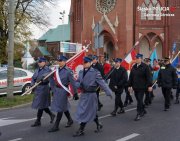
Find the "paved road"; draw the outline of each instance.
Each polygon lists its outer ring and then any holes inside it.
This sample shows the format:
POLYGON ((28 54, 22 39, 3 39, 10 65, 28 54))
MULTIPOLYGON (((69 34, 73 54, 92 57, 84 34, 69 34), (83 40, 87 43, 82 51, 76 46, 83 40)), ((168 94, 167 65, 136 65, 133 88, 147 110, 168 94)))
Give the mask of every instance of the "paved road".
MULTIPOLYGON (((99 112, 100 120, 103 124, 104 127, 102 132, 97 134, 94 132, 96 125, 93 123, 88 124, 86 128, 85 136, 76 138, 72 137, 72 135, 79 127, 76 122, 71 128, 64 128, 67 121, 64 116, 62 120, 60 126, 60 131, 53 133, 48 133, 47 130, 52 126, 49 122, 50 120, 48 116, 44 113, 42 121, 42 126, 35 128, 29 127, 34 121, 35 116, 36 118, 36 111, 32 110, 30 106, 26 106, 26 107, 8 110, 0 111, 0 130, 4 133, 0 137, 0 141, 124 141, 128 140, 135 141, 180 141, 180 105, 176 105, 172 103, 172 107, 170 111, 166 112, 163 111, 163 104, 164 100, 161 93, 160 88, 154 92, 156 96, 153 102, 152 106, 147 108, 148 114, 141 120, 137 122, 133 120, 136 115, 136 109, 135 111, 136 104, 135 102, 131 105, 126 108, 126 112, 125 114, 114 117, 109 116, 109 113, 112 112, 114 105, 114 101, 103 95, 100 98, 104 105, 103 109, 99 112)), ((71 107, 72 115, 74 115, 77 102, 75 101, 71 101, 71 107)))

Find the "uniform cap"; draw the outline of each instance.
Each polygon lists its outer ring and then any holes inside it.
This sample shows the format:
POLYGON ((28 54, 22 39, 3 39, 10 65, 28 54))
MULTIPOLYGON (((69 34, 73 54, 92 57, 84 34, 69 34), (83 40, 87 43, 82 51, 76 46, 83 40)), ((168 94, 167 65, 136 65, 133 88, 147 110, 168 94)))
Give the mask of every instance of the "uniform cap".
POLYGON ((113 61, 117 63, 118 62, 122 62, 122 59, 121 58, 117 58, 113 61))
POLYGON ((60 54, 57 58, 58 61, 67 61, 69 59, 65 56, 61 55, 60 54))
POLYGON ((92 62, 92 59, 89 57, 85 56, 83 59, 84 63, 91 62, 92 62))
POLYGON ((143 54, 138 53, 136 56, 136 58, 143 58, 143 54))
POLYGON ((93 61, 95 58, 97 61, 98 57, 97 55, 93 55, 92 57, 93 61))
POLYGON ((42 57, 38 57, 37 61, 39 62, 37 63, 46 62, 47 61, 46 58, 42 57))

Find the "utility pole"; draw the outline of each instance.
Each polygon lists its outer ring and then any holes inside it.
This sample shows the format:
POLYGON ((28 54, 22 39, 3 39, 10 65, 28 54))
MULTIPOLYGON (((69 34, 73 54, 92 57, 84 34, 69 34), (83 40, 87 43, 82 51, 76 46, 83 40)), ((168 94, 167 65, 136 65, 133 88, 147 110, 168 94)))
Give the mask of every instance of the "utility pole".
POLYGON ((14 57, 14 8, 15 0, 8 0, 8 64, 7 79, 7 86, 8 84, 7 94, 8 98, 12 98, 13 96, 13 87, 14 83, 13 85, 14 77, 14 67, 13 63, 14 57))

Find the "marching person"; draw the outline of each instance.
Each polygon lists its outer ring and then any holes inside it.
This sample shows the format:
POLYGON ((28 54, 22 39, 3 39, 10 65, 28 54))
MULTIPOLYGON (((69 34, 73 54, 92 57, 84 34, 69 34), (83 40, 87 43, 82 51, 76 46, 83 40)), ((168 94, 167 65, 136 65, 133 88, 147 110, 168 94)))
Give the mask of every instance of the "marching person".
POLYGON ((75 137, 84 135, 84 130, 87 123, 93 121, 96 123, 97 129, 95 132, 99 132, 101 130, 102 126, 99 122, 99 120, 97 114, 97 109, 98 101, 96 93, 96 89, 97 89, 99 85, 106 93, 108 97, 109 95, 112 99, 112 92, 108 86, 102 78, 102 77, 99 71, 98 71, 92 67, 91 68, 91 63, 92 59, 88 57, 84 57, 83 59, 84 61, 84 65, 83 63, 84 68, 83 70, 79 72, 79 75, 77 81, 77 87, 81 89, 82 93, 81 94, 80 101, 79 101, 75 117, 77 122, 80 123, 80 127, 78 131, 73 135, 75 137))
POLYGON ((112 116, 116 116, 116 114, 119 107, 120 109, 120 111, 119 109, 118 114, 125 113, 125 112, 123 104, 121 97, 121 96, 123 92, 124 87, 127 82, 127 78, 128 78, 126 69, 121 66, 122 59, 120 58, 116 58, 115 61, 115 67, 113 71, 109 76, 108 78, 110 78, 110 82, 109 86, 111 89, 115 94, 115 104, 113 112, 111 114, 112 116))
POLYGON ((177 77, 176 70, 170 63, 170 58, 166 57, 165 56, 164 62, 165 64, 166 65, 161 67, 158 75, 158 82, 157 80, 158 86, 162 88, 162 92, 165 100, 164 109, 164 111, 168 111, 170 107, 170 101, 171 89, 174 88, 174 90, 177 86, 177 77))
POLYGON ((136 57, 136 63, 132 68, 130 73, 128 85, 129 86, 129 90, 130 92, 132 88, 134 92, 137 102, 137 115, 135 119, 134 120, 136 121, 140 120, 141 116, 142 118, 146 112, 144 108, 143 101, 144 94, 147 89, 149 92, 152 91, 152 78, 151 73, 149 68, 146 64, 142 62, 143 55, 141 54, 137 54, 136 57))
POLYGON ((129 105, 133 103, 133 100, 131 95, 128 89, 128 83, 126 81, 124 88, 126 95, 124 103, 124 107, 128 107, 126 106, 129 105))
POLYGON ((46 58, 42 57, 39 57, 38 60, 38 64, 39 68, 35 70, 35 72, 33 76, 32 77, 31 86, 32 86, 36 83, 40 81, 42 81, 35 89, 34 87, 33 93, 34 91, 34 96, 32 104, 32 108, 34 109, 38 109, 37 116, 37 118, 35 122, 30 126, 33 127, 40 126, 41 124, 41 118, 43 114, 43 110, 44 111, 49 114, 51 120, 50 123, 53 123, 55 116, 49 109, 51 99, 50 98, 50 91, 49 82, 53 81, 51 77, 47 78, 49 79, 43 80, 43 78, 52 71, 51 70, 47 65, 46 67, 46 58))
MULTIPOLYGON (((150 93, 147 89, 145 92, 145 97, 144 104, 147 106, 151 104, 152 102, 152 90, 150 93)), ((144 61, 145 63, 149 68, 151 72, 151 76, 153 77, 153 68, 151 66, 151 59, 149 58, 145 58, 144 61)))
MULTIPOLYGON (((104 72, 103 67, 98 61, 98 56, 94 55, 92 57, 93 61, 92 59, 92 66, 93 68, 98 70, 100 73, 103 79, 104 77, 104 72)), ((96 92, 98 100, 98 111, 100 111, 103 106, 103 105, 100 101, 99 96, 100 88, 98 88, 96 92)))
POLYGON ((180 86, 180 64, 178 64, 177 67, 176 71, 178 78, 177 88, 176 93, 176 99, 175 104, 179 104, 179 100, 180 86))
POLYGON ((68 120, 66 127, 70 127, 73 123, 73 121, 70 114, 69 110, 68 93, 71 93, 68 88, 69 83, 70 84, 72 85, 72 89, 74 94, 73 98, 74 100, 78 100, 78 96, 77 91, 75 84, 74 78, 72 72, 66 65, 67 58, 65 56, 61 55, 57 57, 57 59, 59 66, 59 68, 57 68, 55 73, 54 75, 54 79, 53 84, 54 82, 53 93, 53 98, 51 106, 52 111, 57 112, 57 115, 56 120, 54 126, 47 132, 55 132, 59 130, 59 124, 61 120, 63 113, 64 113, 68 120))

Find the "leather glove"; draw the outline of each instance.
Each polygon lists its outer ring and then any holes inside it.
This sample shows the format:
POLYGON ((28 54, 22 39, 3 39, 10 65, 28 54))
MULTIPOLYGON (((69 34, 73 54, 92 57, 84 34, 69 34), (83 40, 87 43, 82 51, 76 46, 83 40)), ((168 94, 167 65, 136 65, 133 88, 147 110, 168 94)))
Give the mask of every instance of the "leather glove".
POLYGON ((79 98, 78 94, 76 92, 73 96, 74 101, 75 100, 78 100, 79 98))

